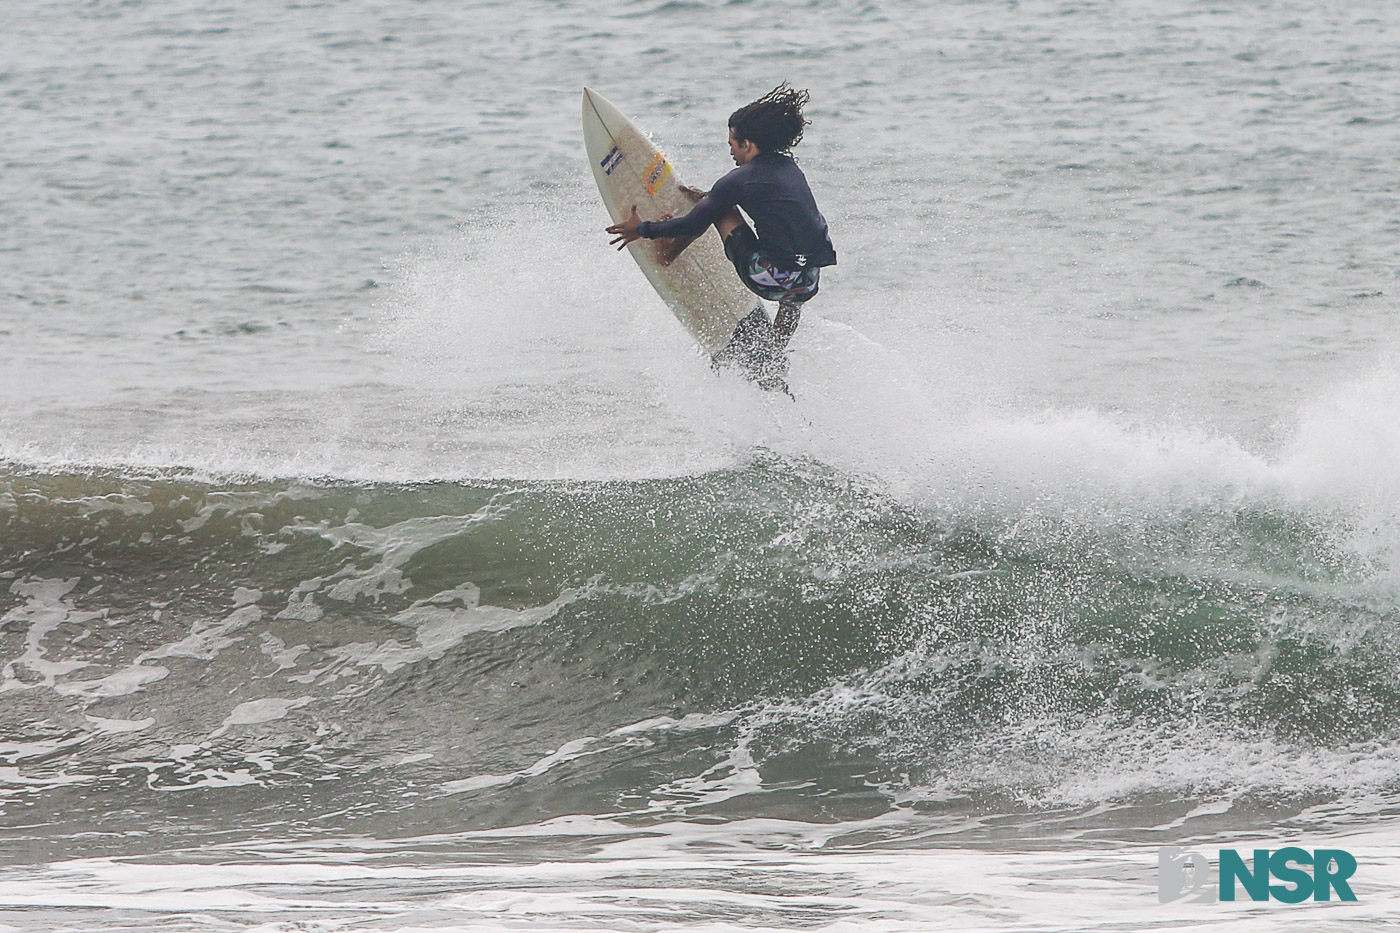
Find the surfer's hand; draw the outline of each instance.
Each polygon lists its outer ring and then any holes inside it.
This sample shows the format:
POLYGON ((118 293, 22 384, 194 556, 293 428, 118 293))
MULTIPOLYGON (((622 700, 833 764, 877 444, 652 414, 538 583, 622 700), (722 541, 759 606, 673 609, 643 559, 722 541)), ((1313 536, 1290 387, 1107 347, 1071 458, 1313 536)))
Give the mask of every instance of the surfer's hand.
POLYGON ((638 228, 641 221, 635 204, 631 209, 630 216, 621 221, 606 228, 605 232, 611 234, 618 234, 616 238, 610 241, 610 245, 617 245, 619 251, 640 237, 638 228))
POLYGON ((691 186, 683 185, 679 185, 679 190, 689 198, 693 202, 697 203, 705 197, 709 193, 691 186))

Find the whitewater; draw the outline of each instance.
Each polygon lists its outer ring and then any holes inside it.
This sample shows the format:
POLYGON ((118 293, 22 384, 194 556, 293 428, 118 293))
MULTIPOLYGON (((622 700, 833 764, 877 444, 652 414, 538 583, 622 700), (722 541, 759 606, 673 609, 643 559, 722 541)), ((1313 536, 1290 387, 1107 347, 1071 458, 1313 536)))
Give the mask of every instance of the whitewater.
POLYGON ((1244 4, 680 2, 465 4, 21 0, 0 33, 0 857, 0 930, 1025 930, 1375 930, 1394 924, 1400 893, 1400 422, 1395 234, 1399 15, 1386 3, 1251 2, 1244 4), (580 88, 592 85, 639 122, 697 184, 727 170, 726 116, 782 80, 811 89, 810 126, 798 152, 840 254, 792 342, 791 401, 712 370, 627 257, 613 252, 576 123, 580 88), (1355 903, 1159 903, 1158 846, 1216 849, 1343 848, 1358 859, 1355 903))

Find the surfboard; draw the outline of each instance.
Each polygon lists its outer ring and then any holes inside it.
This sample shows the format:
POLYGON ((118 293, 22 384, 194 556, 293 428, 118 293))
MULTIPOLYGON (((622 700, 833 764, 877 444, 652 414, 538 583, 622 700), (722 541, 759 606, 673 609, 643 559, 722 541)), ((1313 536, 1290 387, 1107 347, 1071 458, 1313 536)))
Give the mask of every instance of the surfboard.
MULTIPOLYGON (((625 218, 635 203, 643 220, 655 220, 667 212, 680 217, 694 205, 679 189, 680 179, 671 161, 625 116, 599 93, 584 87, 582 101, 582 125, 585 147, 602 199, 614 223, 625 218)), ((756 307, 756 299, 740 282, 724 252, 718 233, 711 227, 691 244, 669 266, 659 263, 655 241, 640 238, 626 247, 645 275, 680 323, 711 357, 727 347, 738 323, 756 307)))

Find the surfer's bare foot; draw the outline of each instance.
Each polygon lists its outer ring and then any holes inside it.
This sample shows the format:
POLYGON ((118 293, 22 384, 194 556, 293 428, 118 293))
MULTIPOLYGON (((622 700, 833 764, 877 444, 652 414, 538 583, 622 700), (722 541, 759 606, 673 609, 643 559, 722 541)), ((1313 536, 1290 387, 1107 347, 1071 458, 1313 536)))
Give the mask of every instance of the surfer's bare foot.
POLYGON ((678 185, 679 190, 693 202, 698 202, 706 196, 707 192, 691 186, 683 185, 678 185))

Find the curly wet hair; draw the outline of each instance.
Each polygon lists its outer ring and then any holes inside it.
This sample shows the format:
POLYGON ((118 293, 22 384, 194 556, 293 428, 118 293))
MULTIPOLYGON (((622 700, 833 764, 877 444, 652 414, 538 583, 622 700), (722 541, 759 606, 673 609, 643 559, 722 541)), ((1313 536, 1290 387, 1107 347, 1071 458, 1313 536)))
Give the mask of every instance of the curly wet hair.
POLYGON ((811 123, 803 117, 802 109, 810 97, 807 90, 794 89, 785 82, 758 99, 736 110, 729 118, 728 125, 736 139, 751 141, 763 152, 787 152, 801 141, 805 127, 811 123))

